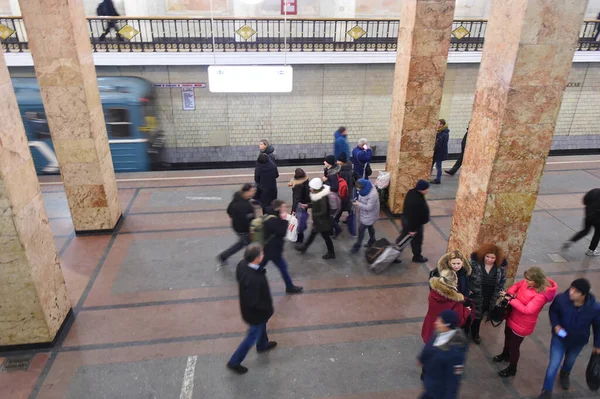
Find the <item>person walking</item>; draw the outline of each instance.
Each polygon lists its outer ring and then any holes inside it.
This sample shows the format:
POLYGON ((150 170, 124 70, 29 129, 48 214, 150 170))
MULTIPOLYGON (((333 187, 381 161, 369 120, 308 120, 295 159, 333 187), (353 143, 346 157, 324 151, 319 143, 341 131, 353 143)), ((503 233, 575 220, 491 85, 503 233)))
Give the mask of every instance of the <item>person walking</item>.
POLYGON ((442 170, 442 162, 446 160, 448 157, 449 127, 444 119, 440 119, 438 123, 436 137, 432 167, 432 169, 434 165, 436 168, 436 178, 431 181, 432 184, 441 184, 442 170))
POLYGON ((429 280, 430 290, 428 301, 428 309, 422 327, 421 335, 424 343, 429 341, 434 332, 434 326, 436 318, 445 310, 449 309, 455 311, 458 316, 457 326, 462 327, 466 322, 470 314, 471 309, 465 305, 465 297, 457 290, 458 279, 457 275, 453 270, 445 269, 440 272, 440 277, 433 277, 429 280))
POLYGON ((376 189, 368 179, 359 179, 357 183, 358 198, 352 205, 359 208, 359 220, 358 237, 356 242, 351 249, 351 253, 354 254, 360 250, 365 235, 365 231, 368 230, 369 234, 369 239, 365 247, 369 247, 375 243, 376 239, 374 225, 379 218, 380 210, 380 205, 379 196, 376 189))
POLYGON ((584 228, 563 245, 562 250, 564 251, 568 251, 573 243, 577 242, 588 234, 593 227, 594 233, 586 254, 588 256, 600 256, 600 252, 597 248, 600 241, 600 187, 589 191, 584 195, 583 202, 585 206, 585 211, 584 228))
POLYGON ((418 358, 418 362, 422 366, 423 372, 422 377, 424 389, 421 399, 457 399, 459 395, 460 381, 465 369, 466 354, 468 349, 467 339, 463 331, 458 328, 460 319, 456 312, 452 310, 445 310, 434 320, 435 334, 426 344, 418 358))
POLYGON ((520 347, 525 337, 532 334, 537 323, 539 314, 546 303, 552 302, 557 293, 558 285, 552 280, 546 277, 543 271, 538 267, 532 267, 524 272, 524 280, 512 285, 506 292, 506 296, 510 298, 511 310, 505 324, 505 339, 502 353, 493 358, 493 362, 502 362, 509 361, 509 366, 497 374, 502 377, 515 376, 517 371, 517 365, 520 355, 520 347))
POLYGON ((236 276, 239 288, 239 295, 240 307, 243 320, 250 326, 245 338, 227 363, 227 368, 238 374, 244 374, 249 370, 241 364, 244 360, 249 350, 256 344, 257 352, 262 353, 268 352, 277 346, 276 342, 268 340, 266 324, 274 312, 270 289, 265 268, 259 266, 263 259, 262 249, 259 244, 250 244, 246 249, 243 260, 239 262, 236 272, 236 276))
POLYGON ((495 245, 491 244, 482 244, 471 256, 472 273, 470 277, 470 284, 472 293, 471 298, 473 303, 474 309, 473 321, 471 327, 471 334, 473 342, 478 345, 481 343, 480 332, 480 327, 484 314, 492 309, 501 297, 505 294, 504 290, 506 282, 506 269, 508 264, 501 249, 495 245))
POLYGON ((467 139, 469 127, 469 125, 468 124, 466 131, 466 132, 461 142, 461 151, 458 158, 455 163, 453 167, 449 170, 445 170, 444 172, 449 175, 452 176, 457 173, 457 172, 460 168, 462 165, 467 139))
POLYGON ((343 153, 346 157, 351 156, 349 143, 347 139, 347 129, 342 126, 337 129, 334 135, 334 155, 337 160, 343 153))
POLYGON ((542 392, 539 398, 544 399, 551 398, 557 374, 558 374, 561 387, 567 391, 570 387, 570 373, 579 354, 590 339, 590 327, 594 330, 593 353, 600 354, 600 305, 590 291, 591 287, 590 282, 584 278, 578 278, 571 283, 570 288, 556 297, 549 310, 550 321, 552 328, 552 336, 550 348, 550 360, 545 376, 542 392))
POLYGON ((291 294, 300 293, 304 287, 294 285, 288 270, 289 268, 287 262, 283 257, 284 245, 284 241, 288 228, 288 223, 287 218, 289 214, 287 204, 283 201, 278 199, 273 201, 272 205, 267 208, 267 214, 275 216, 271 218, 265 218, 263 223, 264 231, 264 256, 260 266, 264 268, 269 261, 273 262, 279 270, 286 285, 286 293, 291 294))
POLYGON ((336 158, 332 155, 326 155, 324 162, 324 175, 322 179, 323 182, 330 187, 330 193, 328 194, 330 201, 330 215, 332 219, 333 229, 333 238, 335 239, 338 237, 342 230, 339 224, 339 220, 342 210, 342 200, 338 193, 339 191, 339 187, 338 174, 341 168, 341 166, 337 164, 336 158))
POLYGON ((222 266, 225 265, 228 258, 243 248, 250 244, 251 240, 250 233, 250 222, 254 219, 255 215, 254 207, 250 201, 256 193, 256 189, 254 185, 247 183, 242 186, 241 190, 237 191, 234 195, 232 200, 227 207, 227 213, 231 219, 232 227, 239 240, 217 256, 218 265, 222 266))
MULTIPOLYGON (((310 200, 310 189, 308 184, 309 179, 304 170, 300 168, 296 168, 294 176, 288 184, 288 186, 292 188, 292 199, 293 203, 292 208, 292 214, 295 214, 299 206, 304 208, 308 207, 310 200)), ((298 231, 297 243, 303 243, 304 239, 304 232, 298 231)))
POLYGON ((311 190, 310 197, 311 201, 313 225, 311 233, 306 243, 297 245, 295 248, 299 251, 304 254, 307 250, 314 240, 317 234, 321 234, 327 246, 327 253, 321 258, 326 259, 335 259, 335 252, 332 240, 330 236, 333 224, 330 215, 328 196, 330 192, 330 187, 324 184, 320 178, 312 178, 309 183, 311 190))
POLYGON ((371 162, 373 155, 372 149, 368 145, 368 140, 362 137, 358 142, 358 146, 353 149, 351 159, 354 167, 354 171, 358 176, 360 178, 366 178, 368 179, 370 175, 367 171, 367 165, 371 162))
POLYGON ((413 254, 412 262, 424 263, 429 260, 422 255, 422 247, 424 236, 424 225, 429 222, 430 214, 428 205, 425 196, 428 191, 430 186, 428 182, 424 180, 419 180, 414 188, 407 192, 404 202, 402 217, 401 221, 403 230, 396 240, 396 245, 408 235, 412 236, 411 246, 413 254))
POLYGON ((346 182, 347 188, 347 193, 346 198, 341 198, 342 202, 342 212, 339 213, 337 217, 338 224, 342 214, 345 211, 349 213, 352 211, 352 200, 356 198, 355 189, 355 183, 358 179, 358 176, 354 172, 352 163, 348 160, 346 155, 342 154, 337 160, 337 164, 340 166, 340 170, 337 174, 346 182))
POLYGON ((277 179, 279 175, 277 167, 268 157, 266 153, 261 153, 258 157, 254 180, 257 185, 257 191, 255 197, 259 202, 264 213, 266 213, 266 208, 271 204, 273 200, 277 199, 277 179))
POLYGON ((267 139, 262 139, 259 143, 259 148, 260 154, 265 154, 268 156, 269 160, 275 164, 276 164, 275 159, 275 154, 274 156, 275 151, 273 146, 271 145, 267 139))
MULTIPOLYGON (((104 0, 97 6, 97 15, 103 17, 116 17, 120 16, 115 7, 112 0, 104 0)), ((111 29, 115 29, 117 41, 124 41, 124 39, 119 32, 119 28, 115 20, 107 20, 107 27, 99 38, 100 42, 106 40, 106 36, 110 33, 111 29)))

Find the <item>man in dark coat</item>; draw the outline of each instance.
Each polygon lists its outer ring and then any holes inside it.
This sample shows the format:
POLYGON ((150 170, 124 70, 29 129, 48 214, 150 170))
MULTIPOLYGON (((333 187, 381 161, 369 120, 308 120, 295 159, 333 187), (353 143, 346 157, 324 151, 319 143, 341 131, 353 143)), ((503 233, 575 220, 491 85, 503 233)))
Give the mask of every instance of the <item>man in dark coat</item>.
POLYGON ((274 341, 269 342, 266 330, 266 324, 274 312, 270 289, 264 268, 259 266, 263 259, 262 248, 257 244, 251 244, 246 249, 243 260, 237 265, 236 276, 239 287, 239 296, 241 312, 243 320, 250 325, 247 335, 228 362, 227 367, 238 374, 245 374, 249 370, 241 365, 251 347, 256 344, 257 352, 263 353, 275 348, 278 344, 274 341))
POLYGON ((464 333, 458 326, 459 316, 452 310, 444 310, 437 318, 435 322, 436 333, 427 343, 418 358, 423 370, 422 378, 425 390, 420 399, 458 399, 460 381, 465 369, 466 354, 468 349, 467 339, 464 333))
POLYGON ((397 244, 408 235, 412 236, 411 246, 413 254, 412 262, 424 263, 428 261, 427 257, 422 256, 422 249, 424 225, 428 223, 430 215, 429 208, 425 198, 429 188, 429 182, 420 179, 415 188, 409 190, 405 198, 402 216, 402 223, 403 229, 400 235, 396 240, 397 244))
POLYGON ((266 209, 277 197, 278 192, 277 189, 277 179, 279 175, 277 167, 269 158, 267 154, 261 153, 258 157, 254 180, 257 185, 257 191, 255 199, 257 199, 262 207, 263 213, 266 213, 266 209))
POLYGON ((440 119, 438 123, 437 130, 432 168, 435 164, 436 170, 437 170, 435 179, 430 182, 433 184, 441 184, 442 168, 442 162, 448 159, 448 154, 449 130, 447 123, 444 119, 440 119))
POLYGON ((468 133, 469 126, 468 126, 465 134, 461 142, 461 151, 458 158, 455 163, 453 167, 449 170, 445 170, 445 173, 451 176, 453 176, 459 170, 462 165, 464 153, 465 151, 468 133))
POLYGON ((250 224, 255 216, 254 208, 250 201, 256 193, 254 185, 247 183, 242 186, 241 190, 235 193, 232 200, 228 206, 227 213, 231 219, 232 227, 238 238, 237 242, 217 256, 218 265, 224 265, 228 258, 243 248, 250 244, 250 224))
MULTIPOLYGON (((97 6, 97 15, 107 17, 116 17, 120 14, 117 12, 112 0, 104 0, 97 6)), ((114 20, 108 20, 107 27, 103 33, 99 38, 100 41, 104 41, 106 39, 106 35, 109 34, 110 30, 113 29, 117 32, 116 36, 119 41, 124 41, 123 37, 118 33, 119 29, 114 20)))
POLYGON ((579 354, 590 339, 590 329, 594 330, 593 353, 600 355, 600 306, 590 292, 591 288, 590 282, 582 277, 573 281, 569 289, 561 294, 557 295, 549 309, 549 313, 552 330, 552 337, 550 349, 550 359, 545 378, 542 392, 539 398, 544 399, 551 398, 555 380, 560 368, 559 380, 563 389, 568 390, 570 386, 570 373, 579 354))
POLYGON ((264 218, 264 257, 260 265, 263 269, 269 261, 272 261, 280 271, 283 279, 286 285, 286 292, 290 294, 299 293, 303 290, 303 287, 295 286, 288 271, 288 265, 283 256, 284 246, 284 242, 289 224, 287 220, 288 212, 287 204, 283 201, 279 200, 274 200, 271 207, 267 207, 267 213, 276 217, 264 218))
POLYGON ((594 229, 594 234, 590 243, 588 251, 586 253, 587 256, 600 256, 600 251, 596 250, 600 240, 600 188, 596 188, 591 190, 585 194, 583 201, 585 209, 584 229, 577 233, 568 241, 562 247, 563 251, 569 250, 571 245, 586 236, 593 227, 594 229))

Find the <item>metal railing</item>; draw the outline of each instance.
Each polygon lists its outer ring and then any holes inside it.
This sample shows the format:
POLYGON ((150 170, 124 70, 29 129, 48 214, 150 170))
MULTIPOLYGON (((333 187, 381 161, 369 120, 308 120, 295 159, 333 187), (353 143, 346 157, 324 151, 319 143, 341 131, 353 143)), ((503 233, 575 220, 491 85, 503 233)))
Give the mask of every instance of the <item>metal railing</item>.
MULTIPOLYGON (((206 18, 126 18, 88 18, 91 45, 95 52, 280 52, 284 51, 301 52, 385 52, 396 51, 399 26, 399 19, 301 19, 259 18, 216 18, 212 21, 206 18)), ((487 25, 487 20, 458 20, 453 23, 450 45, 450 51, 482 51, 487 25)), ((5 52, 28 52, 27 34, 21 17, 0 17, 0 40, 5 52)), ((600 21, 585 21, 582 27, 577 51, 600 51, 598 39, 600 21)))

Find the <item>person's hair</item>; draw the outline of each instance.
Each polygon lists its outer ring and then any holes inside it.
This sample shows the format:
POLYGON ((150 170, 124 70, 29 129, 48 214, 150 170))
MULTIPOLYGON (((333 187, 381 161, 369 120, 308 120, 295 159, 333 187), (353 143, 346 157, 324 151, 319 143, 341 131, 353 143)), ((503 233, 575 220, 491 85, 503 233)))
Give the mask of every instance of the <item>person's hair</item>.
POLYGON ((239 190, 243 193, 246 193, 253 189, 255 186, 254 184, 250 183, 245 183, 241 188, 241 190, 239 190))
POLYGON ((479 246, 479 248, 475 252, 476 256, 479 261, 483 262, 486 254, 495 254, 496 258, 495 262, 496 266, 500 266, 504 260, 504 256, 503 252, 499 247, 495 245, 490 243, 486 243, 479 246))
POLYGON ((277 199, 276 199, 272 201, 271 206, 273 209, 274 210, 279 210, 284 203, 285 205, 285 201, 277 199))
POLYGON ((268 163, 269 159, 267 155, 264 153, 262 153, 258 156, 257 161, 260 164, 264 164, 268 163))
POLYGON ((538 267, 531 267, 524 272, 524 277, 528 280, 530 280, 534 282, 537 293, 544 291, 545 288, 549 286, 548 281, 542 269, 538 267))
POLYGON ((457 287, 458 279, 456 272, 450 269, 442 269, 440 273, 440 281, 444 284, 455 288, 457 287))
POLYGON ((261 245, 256 243, 251 243, 246 249, 244 253, 244 260, 248 262, 251 262, 258 258, 261 254, 262 253, 262 249, 261 245))
POLYGON ((344 126, 340 126, 337 131, 338 133, 342 133, 346 131, 347 130, 344 126))
POLYGON ((300 168, 297 168, 295 171, 294 178, 296 179, 300 179, 306 177, 306 174, 304 170, 300 168))
POLYGON ((441 125, 446 125, 446 120, 444 119, 439 119, 439 122, 443 124, 441 125))
POLYGON ((262 143, 267 147, 269 147, 270 144, 268 140, 266 139, 262 139, 261 138, 260 143, 262 143))
POLYGON ((356 188, 360 191, 363 187, 364 189, 363 185, 360 182, 356 181, 356 188))
POLYGON ((362 138, 358 141, 358 145, 361 146, 362 146, 368 143, 368 140, 366 138, 362 138))

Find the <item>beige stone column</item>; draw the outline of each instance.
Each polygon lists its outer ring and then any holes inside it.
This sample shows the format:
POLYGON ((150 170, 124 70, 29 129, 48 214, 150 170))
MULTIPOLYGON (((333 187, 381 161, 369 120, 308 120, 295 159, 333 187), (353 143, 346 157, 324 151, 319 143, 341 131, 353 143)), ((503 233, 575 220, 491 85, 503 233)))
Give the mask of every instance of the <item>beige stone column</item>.
POLYGON ((389 193, 389 206, 393 213, 401 213, 405 195, 409 189, 413 188, 419 179, 429 179, 431 170, 437 125, 443 90, 443 84, 446 71, 449 45, 455 5, 455 0, 402 0, 402 5, 393 93, 393 104, 386 169, 391 173, 389 193))
POLYGON ((492 242, 502 247, 508 256, 510 278, 516 274, 532 213, 535 205, 543 171, 551 145, 556 122, 573 57, 578 35, 588 2, 581 0, 493 0, 487 29, 482 61, 480 67, 472 116, 451 229, 449 249, 459 249, 468 253, 482 243, 492 242))
POLYGON ((89 36, 89 30, 81 0, 20 0, 22 14, 29 39, 29 44, 47 118, 76 232, 109 231, 114 228, 121 215, 114 172, 99 93, 89 36))
POLYGON ((17 103, 2 50, 0 47, 0 130, 0 346, 5 346, 52 342, 70 309, 65 284, 45 210, 36 174, 17 103))

